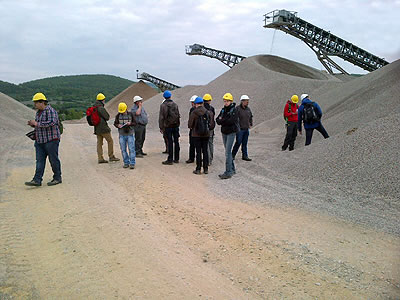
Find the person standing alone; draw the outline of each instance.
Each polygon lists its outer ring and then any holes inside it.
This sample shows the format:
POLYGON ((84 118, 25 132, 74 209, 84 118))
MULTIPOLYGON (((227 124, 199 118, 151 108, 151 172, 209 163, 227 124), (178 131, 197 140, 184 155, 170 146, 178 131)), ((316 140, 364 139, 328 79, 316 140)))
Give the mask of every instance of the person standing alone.
POLYGON ((284 118, 286 121, 286 128, 287 130, 286 135, 283 146, 282 147, 282 151, 285 151, 288 147, 289 145, 289 151, 290 151, 294 150, 294 146, 297 135, 298 123, 298 104, 297 106, 298 100, 299 100, 297 95, 293 95, 290 100, 288 100, 284 108, 284 118))
POLYGON ((119 161, 120 159, 115 157, 114 152, 113 145, 113 141, 110 128, 107 123, 110 117, 104 106, 105 97, 103 93, 99 93, 96 98, 96 102, 95 106, 97 107, 97 111, 100 118, 99 124, 94 127, 94 133, 97 137, 97 148, 98 162, 99 164, 104 163, 108 163, 108 161, 104 159, 103 154, 103 139, 106 139, 108 146, 108 151, 109 161, 119 161))
POLYGON ((36 159, 36 169, 35 174, 32 180, 24 184, 28 186, 41 186, 43 175, 45 170, 46 160, 48 156, 53 173, 53 179, 47 183, 48 187, 62 183, 61 172, 61 164, 58 156, 58 152, 60 140, 59 117, 55 109, 49 105, 47 99, 43 93, 36 93, 33 98, 34 105, 37 110, 35 120, 29 120, 27 124, 35 128, 34 132, 36 159))
POLYGON ((246 95, 242 95, 240 99, 242 103, 236 107, 236 112, 238 116, 239 122, 239 126, 240 130, 236 134, 236 141, 232 151, 232 155, 234 160, 240 146, 242 151, 242 160, 251 161, 251 160, 248 156, 248 151, 247 147, 249 135, 249 130, 253 125, 253 116, 251 111, 248 105, 249 103, 249 97, 246 95))
POLYGON ((143 104, 143 98, 137 95, 133 97, 134 102, 134 106, 132 107, 131 111, 134 115, 136 123, 134 127, 135 137, 135 143, 136 157, 144 157, 142 156, 148 155, 147 154, 143 152, 143 145, 145 140, 146 130, 146 126, 148 122, 148 116, 142 104, 143 104))
POLYGON ((162 164, 167 165, 171 165, 174 163, 179 163, 179 156, 180 152, 179 137, 180 116, 178 106, 171 98, 172 94, 168 90, 163 93, 165 100, 160 106, 159 117, 159 127, 162 134, 166 134, 168 142, 168 156, 167 160, 162 162, 162 164))

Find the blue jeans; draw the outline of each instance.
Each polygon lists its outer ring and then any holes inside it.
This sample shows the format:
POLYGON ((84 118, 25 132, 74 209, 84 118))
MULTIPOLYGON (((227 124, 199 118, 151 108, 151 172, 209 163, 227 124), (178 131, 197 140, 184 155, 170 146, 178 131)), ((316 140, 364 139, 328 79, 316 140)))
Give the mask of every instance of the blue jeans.
POLYGON ((235 140, 235 133, 230 133, 232 134, 222 134, 223 142, 225 149, 226 165, 226 169, 224 173, 225 175, 232 176, 235 172, 235 167, 232 155, 232 147, 235 140))
POLYGON ((122 155, 124 164, 127 165, 135 165, 136 152, 135 149, 135 138, 133 135, 129 135, 125 136, 124 135, 120 135, 119 137, 119 141, 122 155), (129 154, 128 156, 127 149, 127 145, 129 150, 129 154))
POLYGON ((40 144, 35 141, 36 159, 36 169, 33 181, 41 183, 45 169, 47 155, 49 157, 49 161, 53 172, 53 179, 61 181, 61 165, 60 161, 58 157, 58 151, 60 140, 54 140, 49 142, 40 144))
POLYGON ((239 149, 239 148, 241 144, 242 156, 243 157, 248 157, 248 153, 247 148, 249 133, 249 129, 241 129, 240 131, 236 133, 236 141, 233 148, 232 152, 232 156, 235 157, 239 149))

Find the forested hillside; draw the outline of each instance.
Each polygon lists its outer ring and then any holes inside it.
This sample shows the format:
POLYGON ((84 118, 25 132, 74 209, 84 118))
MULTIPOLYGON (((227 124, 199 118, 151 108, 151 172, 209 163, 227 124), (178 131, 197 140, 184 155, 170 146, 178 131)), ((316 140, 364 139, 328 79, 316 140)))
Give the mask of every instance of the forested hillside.
POLYGON ((135 82, 126 79, 110 75, 75 75, 73 76, 61 76, 41 79, 27 82, 17 85, 2 81, 0 81, 0 92, 5 94, 31 107, 32 105, 31 99, 36 92, 40 92, 44 93, 53 106, 67 119, 74 119, 81 118, 87 107, 94 103, 96 96, 99 92, 103 93, 106 97, 106 101, 110 100, 135 82))

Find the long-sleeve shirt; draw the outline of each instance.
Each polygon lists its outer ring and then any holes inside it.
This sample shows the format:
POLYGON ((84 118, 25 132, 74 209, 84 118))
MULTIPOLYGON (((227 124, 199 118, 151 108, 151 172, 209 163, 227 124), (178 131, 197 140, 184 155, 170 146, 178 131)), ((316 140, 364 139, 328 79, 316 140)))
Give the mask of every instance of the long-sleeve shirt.
POLYGON ((235 107, 238 115, 239 121, 239 126, 241 130, 246 129, 248 129, 253 126, 253 115, 249 107, 248 106, 244 107, 241 105, 235 107))
POLYGON ((143 106, 142 106, 140 115, 136 115, 137 110, 138 112, 139 106, 135 104, 134 105, 131 110, 132 114, 133 113, 137 124, 143 125, 147 125, 148 121, 148 117, 147 113, 144 108, 143 106))
POLYGON ((36 142, 40 144, 49 142, 55 140, 60 140, 59 119, 58 114, 55 109, 50 106, 51 105, 46 105, 44 111, 38 110, 35 117, 37 124, 35 127, 35 132, 36 142))

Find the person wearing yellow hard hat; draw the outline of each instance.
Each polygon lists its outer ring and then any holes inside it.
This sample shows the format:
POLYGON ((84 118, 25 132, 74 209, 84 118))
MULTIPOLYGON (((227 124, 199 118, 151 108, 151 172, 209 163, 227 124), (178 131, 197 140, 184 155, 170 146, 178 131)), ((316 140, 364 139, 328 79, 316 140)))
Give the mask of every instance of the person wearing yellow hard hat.
POLYGON ((289 146, 289 151, 290 151, 294 150, 294 146, 297 135, 298 121, 298 103, 299 99, 297 95, 292 95, 290 100, 288 100, 284 108, 284 118, 286 122, 286 130, 287 130, 286 134, 282 148, 282 151, 285 151, 289 146))
POLYGON ((32 180, 24 183, 29 186, 41 186, 46 163, 46 159, 48 156, 53 173, 53 179, 47 183, 48 187, 62 183, 61 172, 61 165, 58 154, 60 140, 59 117, 57 111, 47 103, 48 101, 44 94, 39 92, 34 95, 32 100, 37 111, 36 113, 35 120, 30 120, 26 123, 34 129, 34 134, 32 138, 35 140, 36 164, 36 169, 35 174, 32 180))
POLYGON ((121 102, 118 106, 118 113, 115 117, 114 126, 118 128, 119 136, 119 142, 122 155, 123 159, 123 168, 127 168, 134 169, 136 162, 135 140, 134 133, 134 127, 136 124, 135 118, 132 112, 127 110, 127 103, 121 102))
POLYGON ((236 111, 238 116, 239 122, 239 130, 236 134, 236 141, 233 147, 232 154, 234 160, 240 146, 242 151, 242 160, 251 161, 252 159, 248 157, 248 151, 247 147, 249 135, 249 130, 253 125, 253 115, 249 106, 249 99, 250 99, 248 95, 242 95, 240 99, 241 102, 239 106, 236 107, 236 111))
POLYGON ((109 161, 119 161, 119 158, 115 157, 114 152, 112 135, 111 134, 111 130, 107 123, 110 118, 110 116, 104 106, 105 104, 105 95, 102 93, 98 93, 96 97, 96 102, 95 106, 97 109, 98 116, 100 117, 100 122, 94 126, 94 133, 97 137, 97 147, 98 163, 100 164, 104 163, 108 163, 108 161, 104 159, 103 152, 103 142, 104 138, 107 141, 109 161))
POLYGON ((225 152, 225 156, 226 160, 225 165, 225 172, 218 176, 222 179, 227 179, 232 177, 236 172, 234 163, 232 155, 232 149, 236 134, 239 126, 238 122, 238 118, 235 107, 236 104, 233 101, 233 97, 231 93, 227 93, 223 95, 224 106, 216 119, 216 123, 221 126, 221 130, 225 152))
MULTIPOLYGON (((212 165, 214 149, 213 142, 215 133, 214 132, 214 127, 212 128, 210 128, 210 136, 208 142, 208 149, 209 161, 209 165, 212 165)), ((207 93, 203 96, 204 104, 204 106, 207 110, 211 112, 214 119, 215 113, 215 109, 211 104, 212 98, 211 94, 207 93)), ((215 120, 213 120, 213 121, 215 125, 215 120)))

